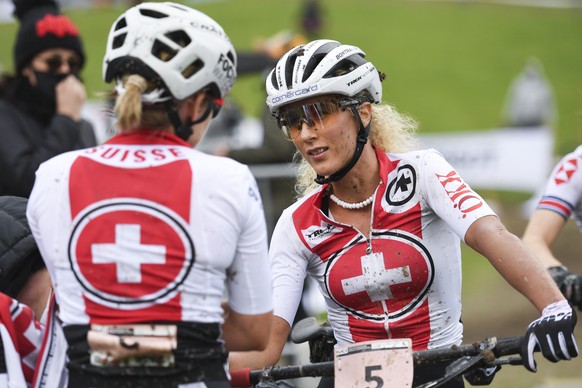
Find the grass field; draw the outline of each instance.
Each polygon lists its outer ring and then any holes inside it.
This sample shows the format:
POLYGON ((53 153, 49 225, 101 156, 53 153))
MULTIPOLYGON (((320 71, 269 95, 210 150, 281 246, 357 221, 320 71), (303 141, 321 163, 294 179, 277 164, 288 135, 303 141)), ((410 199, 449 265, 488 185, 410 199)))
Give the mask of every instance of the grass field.
MULTIPOLYGON (((564 154, 582 141, 582 51, 579 46, 582 35, 582 9, 549 9, 480 4, 473 1, 461 3, 370 0, 324 0, 326 26, 323 36, 358 45, 364 49, 369 57, 389 77, 384 83, 384 100, 417 118, 424 132, 490 128, 498 126, 500 113, 508 86, 529 56, 537 56, 543 62, 548 77, 554 88, 559 110, 559 122, 557 130, 556 153, 564 154)), ((296 30, 301 1, 267 0, 233 0, 229 1, 185 1, 213 17, 223 25, 238 49, 250 49, 257 38, 269 36, 284 29, 296 30)), ((89 61, 84 74, 91 97, 95 98, 95 92, 107 89, 101 80, 101 64, 109 26, 122 9, 71 9, 66 11, 78 25, 84 37, 89 61)), ((257 116, 263 104, 263 85, 258 75, 239 78, 232 93, 247 114, 257 116)), ((13 24, 0 25, 0 35, 4 38, 0 50, 0 63, 11 69, 11 43, 17 27, 13 24)))

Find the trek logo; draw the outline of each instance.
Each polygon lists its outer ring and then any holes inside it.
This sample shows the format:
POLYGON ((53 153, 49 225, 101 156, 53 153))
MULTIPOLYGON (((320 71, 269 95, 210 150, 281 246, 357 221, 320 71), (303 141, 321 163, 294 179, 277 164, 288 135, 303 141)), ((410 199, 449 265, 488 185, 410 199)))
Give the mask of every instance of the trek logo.
POLYGON ((554 182, 558 185, 562 184, 567 183, 571 180, 572 175, 577 171, 578 165, 578 161, 575 157, 564 161, 557 171, 554 177, 554 182))
POLYGON ((462 217, 465 218, 467 214, 481 207, 483 203, 480 197, 466 185, 454 169, 445 175, 435 174, 437 178, 445 190, 446 193, 453 203, 455 208, 457 208, 463 213, 462 217))
POLYGON ((333 234, 340 233, 343 229, 333 225, 322 221, 319 227, 314 225, 309 227, 309 228, 301 231, 308 245, 312 248, 328 238, 333 234))
POLYGON ((347 83, 347 86, 350 86, 354 84, 362 79, 362 76, 360 76, 355 79, 347 83))

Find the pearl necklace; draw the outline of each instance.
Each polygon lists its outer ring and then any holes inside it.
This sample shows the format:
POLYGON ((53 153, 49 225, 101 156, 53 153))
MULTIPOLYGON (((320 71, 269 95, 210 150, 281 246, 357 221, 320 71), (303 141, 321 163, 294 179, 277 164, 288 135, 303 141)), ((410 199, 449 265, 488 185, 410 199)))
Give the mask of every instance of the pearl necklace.
POLYGON ((370 197, 363 201, 356 203, 349 203, 342 200, 333 194, 330 194, 330 199, 338 205, 343 208, 352 210, 355 209, 361 209, 371 204, 373 201, 375 193, 373 193, 370 197))

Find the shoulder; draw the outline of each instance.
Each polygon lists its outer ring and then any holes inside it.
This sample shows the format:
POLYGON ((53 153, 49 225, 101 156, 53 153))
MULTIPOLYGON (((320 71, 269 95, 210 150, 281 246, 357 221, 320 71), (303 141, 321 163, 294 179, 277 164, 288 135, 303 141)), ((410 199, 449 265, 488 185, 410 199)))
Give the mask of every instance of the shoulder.
POLYGON ((53 175, 61 174, 64 171, 69 169, 77 158, 84 155, 85 153, 89 152, 90 148, 86 149, 74 150, 62 153, 51 158, 41 163, 37 172, 37 176, 46 174, 53 175))
POLYGON ((441 161, 445 161, 444 156, 440 152, 432 148, 428 148, 430 149, 416 150, 397 154, 391 153, 386 154, 388 158, 391 162, 396 162, 400 165, 408 164, 414 166, 416 170, 422 169, 425 167, 430 167, 431 162, 441 161))
POLYGON ((194 169, 210 174, 217 178, 230 179, 236 179, 243 175, 251 174, 248 166, 228 157, 211 155, 194 149, 190 149, 189 154, 192 159, 194 169))

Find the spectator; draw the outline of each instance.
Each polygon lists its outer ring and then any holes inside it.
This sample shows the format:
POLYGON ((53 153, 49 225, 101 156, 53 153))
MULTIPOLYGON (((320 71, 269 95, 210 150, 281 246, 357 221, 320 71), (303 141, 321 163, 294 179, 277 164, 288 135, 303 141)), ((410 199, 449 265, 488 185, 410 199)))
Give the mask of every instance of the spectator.
POLYGON ((85 88, 79 77, 85 61, 85 54, 77 28, 70 19, 60 13, 56 2, 49 0, 15 0, 15 15, 21 22, 14 46, 14 77, 4 73, 0 82, 0 163, 0 195, 13 195, 28 197, 33 185, 35 171, 42 162, 63 152, 95 145, 96 141, 92 126, 79 115, 86 98, 85 88))
POLYGON ((312 40, 319 37, 321 33, 323 26, 323 10, 319 0, 304 0, 302 4, 300 20, 302 31, 306 34, 308 39, 312 40))
POLYGON ((523 70, 512 83, 507 95, 502 118, 503 125, 510 127, 539 127, 544 126, 551 128, 556 124, 557 116, 553 92, 550 84, 544 74, 543 66, 540 60, 532 57, 527 61, 523 70))

